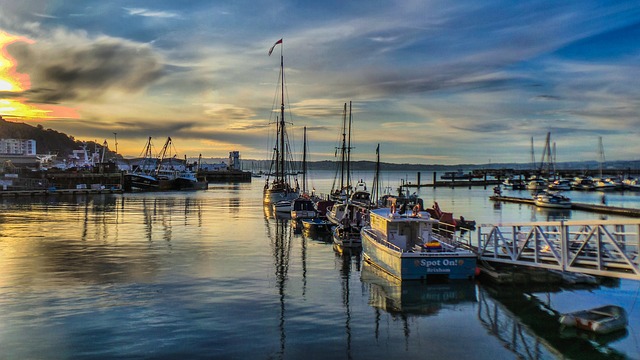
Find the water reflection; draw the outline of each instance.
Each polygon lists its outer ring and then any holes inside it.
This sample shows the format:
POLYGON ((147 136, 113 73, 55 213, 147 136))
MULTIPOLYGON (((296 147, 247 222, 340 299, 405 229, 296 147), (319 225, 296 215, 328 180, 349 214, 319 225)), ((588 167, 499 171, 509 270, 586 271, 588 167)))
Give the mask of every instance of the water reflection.
MULTIPOLYGON (((490 334, 500 340, 506 348, 513 352, 518 358, 535 360, 561 357, 567 359, 623 359, 627 357, 606 345, 612 341, 616 341, 627 336, 626 330, 604 336, 581 334, 571 330, 563 329, 558 320, 559 314, 547 303, 523 289, 509 288, 495 288, 484 286, 479 289, 479 297, 478 318, 490 334)), ((548 291, 560 291, 560 289, 548 289, 548 291)))
POLYGON ((427 284, 417 281, 407 281, 401 282, 382 271, 365 262, 362 269, 361 278, 364 283, 368 285, 370 295, 369 304, 393 315, 420 315, 431 316, 435 315, 445 306, 476 302, 476 283, 469 281, 460 281, 437 284, 427 284))
POLYGON ((346 357, 351 360, 352 356, 352 346, 351 307, 350 302, 351 294, 350 287, 351 277, 354 271, 360 271, 361 255, 361 249, 347 248, 343 247, 337 244, 334 244, 335 255, 340 270, 341 284, 341 290, 342 304, 345 311, 345 323, 344 325, 346 337, 346 357))
POLYGON ((288 220, 275 217, 272 219, 265 215, 265 223, 267 230, 267 234, 270 242, 273 259, 273 264, 279 301, 279 310, 280 310, 278 327, 280 336, 280 348, 278 354, 279 358, 284 358, 286 343, 285 321, 286 317, 286 305, 285 301, 286 295, 286 288, 292 242, 292 234, 288 220))
MULTIPOLYGON (((201 204, 197 199, 181 198, 142 198, 105 194, 89 196, 83 195, 4 200, 2 204, 7 210, 2 212, 0 226, 0 240, 9 248, 21 250, 31 255, 25 258, 12 258, 4 263, 4 276, 9 278, 14 266, 19 273, 23 267, 35 276, 47 274, 56 275, 56 281, 66 280, 101 283, 116 282, 138 279, 150 279, 159 267, 161 254, 148 246, 156 239, 162 239, 166 247, 170 248, 173 235, 173 222, 183 217, 184 223, 191 223, 190 219, 194 217, 201 218, 201 204), (142 218, 140 222, 144 227, 144 231, 132 230, 128 224, 138 217, 142 218), (144 267, 137 265, 144 262, 144 267), (138 236, 144 234, 143 239, 138 236)), ((196 226, 200 227, 202 222, 198 221, 196 226)))

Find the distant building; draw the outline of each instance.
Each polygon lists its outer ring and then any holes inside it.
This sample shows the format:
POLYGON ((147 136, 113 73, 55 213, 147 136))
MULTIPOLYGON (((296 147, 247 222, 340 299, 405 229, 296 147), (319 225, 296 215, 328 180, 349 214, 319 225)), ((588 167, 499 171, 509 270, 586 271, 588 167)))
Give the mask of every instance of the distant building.
POLYGON ((242 170, 241 166, 240 157, 239 151, 232 151, 230 152, 229 153, 229 170, 242 170))
POLYGON ((36 140, 7 139, 0 139, 0 154, 5 155, 15 155, 36 156, 36 140))
POLYGON ((223 162, 219 162, 221 163, 211 164, 206 164, 204 163, 200 165, 200 170, 203 171, 207 172, 216 171, 225 171, 227 170, 227 166, 228 165, 223 162))

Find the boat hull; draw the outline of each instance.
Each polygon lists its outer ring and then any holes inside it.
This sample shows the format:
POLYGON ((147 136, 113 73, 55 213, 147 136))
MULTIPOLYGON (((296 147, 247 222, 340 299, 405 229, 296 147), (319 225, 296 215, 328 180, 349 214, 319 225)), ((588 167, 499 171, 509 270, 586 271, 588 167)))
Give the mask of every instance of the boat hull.
POLYGON ((303 219, 301 220, 303 227, 305 230, 314 231, 329 231, 331 223, 325 220, 320 219, 316 218, 311 218, 313 219, 303 219))
POLYGON ((160 190, 161 181, 152 176, 145 175, 141 174, 124 174, 124 191, 156 191, 160 190))
POLYGON ((541 201, 535 200, 534 202, 536 206, 541 207, 549 208, 562 209, 571 209, 573 204, 569 203, 554 203, 541 201))
POLYGON ((263 196, 263 202, 266 204, 275 204, 279 201, 284 200, 292 201, 299 197, 299 192, 295 191, 281 191, 277 190, 265 189, 263 196))
POLYGON ((182 178, 178 177, 173 182, 173 189, 178 190, 206 190, 208 187, 208 183, 203 181, 199 181, 191 179, 186 178, 182 178))
POLYGON ((384 245, 376 240, 369 232, 363 231, 361 235, 362 239, 363 256, 366 261, 400 280, 424 280, 429 281, 429 278, 440 278, 445 277, 452 280, 471 279, 475 277, 477 256, 473 253, 439 252, 435 253, 427 252, 401 252, 384 245))
POLYGON ((347 248, 359 248, 362 246, 362 242, 360 232, 353 228, 346 229, 341 225, 334 227, 332 234, 334 244, 347 248))
POLYGON ((613 305, 608 305, 601 307, 587 310, 583 310, 570 313, 564 314, 559 319, 560 323, 566 326, 571 326, 581 330, 590 331, 599 334, 604 334, 623 329, 627 326, 628 322, 626 311, 621 307, 613 305))

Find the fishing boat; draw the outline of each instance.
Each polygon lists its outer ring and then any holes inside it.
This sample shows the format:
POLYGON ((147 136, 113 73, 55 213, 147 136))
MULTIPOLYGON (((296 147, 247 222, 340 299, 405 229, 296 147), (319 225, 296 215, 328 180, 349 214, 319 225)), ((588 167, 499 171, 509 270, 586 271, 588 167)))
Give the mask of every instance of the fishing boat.
POLYGON ((553 208, 570 209, 572 206, 571 199, 557 192, 547 191, 537 193, 534 197, 534 204, 539 207, 553 208))
POLYGON ((151 137, 149 137, 145 145, 142 158, 139 164, 123 176, 123 186, 125 191, 156 191, 160 189, 160 184, 158 179, 154 174, 156 166, 156 160, 152 153, 152 146, 151 137))
POLYGON ((628 322, 626 311, 621 307, 614 305, 606 305, 600 307, 572 312, 561 315, 559 320, 562 325, 573 327, 582 330, 593 332, 599 334, 606 334, 623 329, 627 326, 628 322))
POLYGON ((427 281, 449 279, 471 279, 475 277, 477 255, 471 251, 457 247, 433 231, 433 227, 438 224, 438 220, 432 219, 427 211, 416 210, 402 214, 397 214, 394 207, 376 209, 369 211, 370 223, 361 230, 363 256, 366 261, 400 280, 423 280, 427 281))
POLYGON ((269 171, 266 178, 263 195, 263 200, 265 204, 274 204, 282 200, 292 201, 299 196, 299 188, 297 184, 297 180, 293 181, 293 175, 298 174, 293 168, 293 160, 289 151, 290 147, 288 143, 288 138, 286 129, 285 112, 285 105, 284 100, 285 96, 284 71, 283 42, 280 38, 271 48, 269 52, 269 57, 277 44, 281 45, 280 75, 278 80, 280 83, 280 116, 276 118, 276 139, 269 171))

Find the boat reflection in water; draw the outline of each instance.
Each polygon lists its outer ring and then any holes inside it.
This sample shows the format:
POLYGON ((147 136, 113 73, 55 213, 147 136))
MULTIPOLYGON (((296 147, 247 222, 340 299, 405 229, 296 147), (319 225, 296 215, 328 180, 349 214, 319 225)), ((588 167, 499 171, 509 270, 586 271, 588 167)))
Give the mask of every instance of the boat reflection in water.
POLYGON ((566 328, 559 323, 559 314, 547 303, 539 298, 544 298, 544 292, 554 292, 560 290, 550 288, 545 290, 506 288, 494 288, 490 286, 483 286, 478 288, 478 318, 489 334, 497 338, 505 347, 511 351, 520 359, 553 359, 557 358, 570 359, 626 359, 623 354, 611 346, 612 343, 627 336, 626 329, 599 336, 594 334, 577 331, 573 328, 566 328))
POLYGON ((368 285, 370 293, 370 305, 392 314, 435 315, 445 306, 453 306, 457 304, 477 302, 476 293, 476 284, 472 281, 465 280, 442 283, 432 283, 428 284, 418 281, 400 281, 368 263, 364 262, 361 274, 362 281, 368 285))

